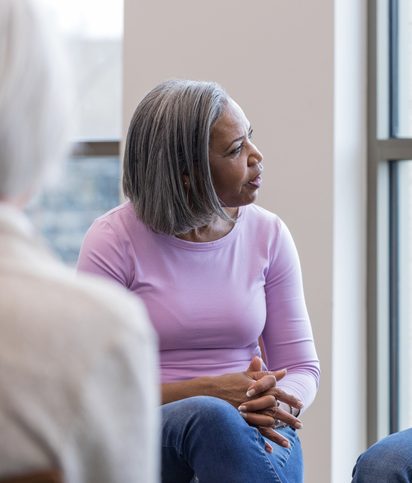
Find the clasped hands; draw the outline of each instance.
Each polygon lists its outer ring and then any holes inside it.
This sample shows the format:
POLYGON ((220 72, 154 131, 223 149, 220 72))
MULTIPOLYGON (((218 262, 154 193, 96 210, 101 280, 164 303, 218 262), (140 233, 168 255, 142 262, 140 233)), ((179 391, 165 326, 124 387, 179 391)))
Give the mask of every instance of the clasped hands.
MULTIPOLYGON (((236 407, 247 422, 251 425, 257 427, 261 434, 277 444, 285 447, 289 447, 289 440, 274 429, 277 424, 283 423, 296 429, 303 428, 300 420, 292 414, 292 407, 301 410, 304 404, 295 397, 276 387, 276 383, 286 375, 287 370, 273 371, 262 371, 262 358, 254 357, 246 371, 242 373, 230 374, 219 377, 226 379, 222 385, 225 389, 224 399, 236 407), (290 411, 284 409, 280 406, 290 409, 290 411)), ((267 452, 272 452, 272 447, 267 444, 266 448, 267 452)))

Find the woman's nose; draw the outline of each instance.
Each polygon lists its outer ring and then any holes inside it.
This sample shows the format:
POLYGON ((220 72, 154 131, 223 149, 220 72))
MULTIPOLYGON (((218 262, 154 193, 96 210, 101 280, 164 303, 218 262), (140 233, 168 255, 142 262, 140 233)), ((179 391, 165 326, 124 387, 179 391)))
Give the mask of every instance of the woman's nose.
POLYGON ((252 144, 252 148, 248 158, 249 162, 249 164, 258 164, 262 163, 263 159, 263 155, 261 153, 254 144, 252 144))

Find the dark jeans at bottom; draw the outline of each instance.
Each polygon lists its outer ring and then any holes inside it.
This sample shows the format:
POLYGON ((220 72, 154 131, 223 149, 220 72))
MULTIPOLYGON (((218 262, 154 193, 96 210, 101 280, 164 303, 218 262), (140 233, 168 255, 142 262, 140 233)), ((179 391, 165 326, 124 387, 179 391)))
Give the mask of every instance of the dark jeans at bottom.
POLYGON ((273 453, 266 453, 265 448, 265 439, 256 428, 249 426, 236 409, 228 403, 220 399, 206 396, 198 396, 162 405, 162 483, 189 483, 195 476, 200 483, 301 483, 303 479, 303 462, 300 442, 295 430, 289 427, 278 430, 290 441, 290 448, 285 448, 267 440, 273 446, 273 453))

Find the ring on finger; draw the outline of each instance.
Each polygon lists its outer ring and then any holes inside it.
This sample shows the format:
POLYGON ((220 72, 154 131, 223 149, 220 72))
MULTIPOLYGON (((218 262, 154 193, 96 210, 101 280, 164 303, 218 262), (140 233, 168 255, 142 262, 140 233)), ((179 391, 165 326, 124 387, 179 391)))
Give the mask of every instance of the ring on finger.
POLYGON ((276 429, 285 428, 283 427, 289 426, 286 423, 278 419, 275 419, 274 421, 273 428, 276 429))

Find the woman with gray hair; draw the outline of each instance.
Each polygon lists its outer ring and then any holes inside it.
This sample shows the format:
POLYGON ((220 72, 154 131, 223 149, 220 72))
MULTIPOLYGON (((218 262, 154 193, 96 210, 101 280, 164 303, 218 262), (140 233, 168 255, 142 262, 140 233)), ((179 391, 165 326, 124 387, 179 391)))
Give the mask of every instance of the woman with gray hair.
POLYGON ((155 483, 158 479, 157 359, 155 335, 142 305, 137 299, 113 284, 84 275, 78 277, 54 258, 40 241, 21 209, 55 168, 67 149, 70 96, 57 36, 51 34, 45 13, 34 0, 0 0, 0 429, 0 479, 37 474, 39 482, 45 471, 54 468, 66 483, 111 483, 128 482, 155 483))
POLYGON ((85 236, 77 268, 114 280, 143 299, 159 337, 162 399, 162 482, 189 482, 195 475, 200 482, 301 482, 303 477, 302 454, 296 430, 303 425, 297 416, 311 404, 318 389, 319 366, 304 298, 299 260, 289 231, 279 217, 254 204, 262 181, 262 155, 253 142, 251 125, 240 107, 219 85, 209 82, 173 80, 158 85, 140 102, 130 123, 124 158, 123 188, 129 200, 96 220, 85 236), (263 364, 260 340, 266 354, 263 364))

